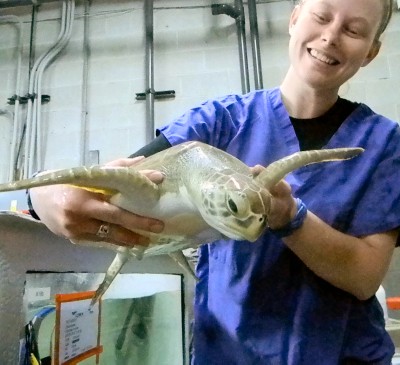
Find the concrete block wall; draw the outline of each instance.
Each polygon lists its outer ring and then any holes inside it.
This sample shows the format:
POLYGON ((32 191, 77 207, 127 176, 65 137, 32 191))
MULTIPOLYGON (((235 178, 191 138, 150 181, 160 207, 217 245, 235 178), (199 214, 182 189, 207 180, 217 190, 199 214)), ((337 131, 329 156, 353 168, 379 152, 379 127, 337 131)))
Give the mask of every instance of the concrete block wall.
MULTIPOLYGON (((92 0, 89 13, 89 35, 88 98, 87 109, 83 111, 82 100, 84 0, 77 0, 72 38, 67 47, 45 72, 43 82, 43 93, 51 95, 51 102, 43 106, 45 169, 79 165, 82 160, 82 113, 87 111, 86 150, 99 150, 101 163, 132 153, 145 143, 145 101, 135 101, 135 93, 144 92, 145 82, 144 15, 142 0, 121 1, 92 0)), ((176 98, 155 102, 155 125, 161 126, 191 107, 207 99, 228 93, 241 93, 236 31, 234 20, 225 15, 211 16, 210 0, 158 0, 154 2, 155 74, 155 89, 159 91, 173 89, 176 93, 176 98)), ((384 37, 380 55, 340 90, 343 97, 369 104, 374 110, 400 122, 400 12, 396 11, 384 37)), ((293 5, 292 1, 260 1, 257 7, 264 88, 279 85, 287 68, 288 21, 293 5)), ((6 102, 15 91, 17 33, 14 24, 0 22, 0 109, 13 110, 6 102)), ((56 40, 59 29, 60 2, 40 5, 36 38, 34 47, 36 58, 56 40)), ((24 40, 22 74, 22 96, 27 92, 31 6, 0 10, 0 16, 14 14, 22 19, 24 40)), ((12 124, 8 113, 0 116, 0 182, 8 178, 10 136, 12 124)), ((390 269, 390 277, 387 281, 387 290, 390 295, 400 295, 400 287, 394 278, 400 278, 399 260, 395 259, 390 269)), ((250 40, 248 40, 249 62, 251 66, 250 40)), ((27 112, 23 106, 21 117, 27 112)), ((250 77, 253 81, 251 67, 250 77)))
MULTIPOLYGON (((135 100, 135 93, 144 92, 145 84, 144 14, 142 0, 110 2, 99 0, 93 0, 89 12, 89 44, 87 124, 86 150, 100 150, 100 162, 130 154, 145 143, 145 102, 135 100)), ((155 55, 155 89, 159 91, 173 89, 176 93, 176 98, 155 102, 155 126, 161 126, 191 107, 207 99, 228 93, 241 93, 236 31, 233 19, 225 15, 211 16, 210 1, 202 0, 175 1, 171 0, 155 1, 154 21, 155 55)), ((51 95, 51 102, 43 106, 45 154, 45 169, 78 165, 82 159, 82 124, 83 32, 84 8, 83 0, 77 0, 72 38, 64 51, 45 71, 43 81, 43 93, 51 95)), ((400 75, 400 36, 400 14, 395 12, 393 20, 384 37, 382 54, 342 88, 342 95, 351 99, 369 103, 375 110, 400 121, 400 102, 395 98, 400 75)), ((264 88, 279 85, 288 66, 287 48, 288 38, 288 21, 293 5, 291 0, 258 3, 258 21, 261 40, 261 54, 264 88)), ((0 22, 0 78, 7 87, 0 89, 0 109, 13 110, 6 103, 8 97, 14 94, 15 82, 17 33, 14 24, 0 22)), ((36 39, 34 50, 37 58, 55 41, 59 30, 60 2, 43 4, 39 9, 36 39)), ((19 16, 23 20, 24 36, 24 53, 22 79, 22 94, 26 94, 28 81, 28 66, 31 7, 19 7, 0 11, 0 16, 10 14, 19 16)), ((11 125, 6 115, 0 115, 2 156, 6 157, 11 125)), ((7 180, 8 158, 3 158, 0 163, 0 181, 7 180)), ((251 55, 249 51, 250 79, 254 89, 251 55)))

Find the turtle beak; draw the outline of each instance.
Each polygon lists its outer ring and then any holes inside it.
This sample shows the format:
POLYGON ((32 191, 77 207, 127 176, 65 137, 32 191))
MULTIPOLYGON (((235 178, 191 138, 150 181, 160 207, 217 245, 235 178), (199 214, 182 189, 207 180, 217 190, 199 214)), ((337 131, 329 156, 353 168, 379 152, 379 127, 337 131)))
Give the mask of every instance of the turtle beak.
POLYGON ((234 224, 230 224, 225 222, 225 226, 218 227, 218 230, 228 237, 235 240, 246 240, 251 242, 255 242, 261 235, 264 231, 267 225, 266 222, 267 222, 266 215, 262 214, 258 214, 260 215, 253 216, 241 221, 236 220, 234 224))

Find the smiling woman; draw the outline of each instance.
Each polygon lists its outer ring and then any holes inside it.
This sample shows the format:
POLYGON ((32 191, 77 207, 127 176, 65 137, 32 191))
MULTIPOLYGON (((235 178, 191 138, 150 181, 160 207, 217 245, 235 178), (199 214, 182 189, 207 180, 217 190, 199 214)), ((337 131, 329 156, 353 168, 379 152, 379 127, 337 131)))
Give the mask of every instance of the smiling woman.
MULTIPOLYGON (((339 88, 361 68, 373 61, 380 51, 379 38, 391 17, 391 1, 375 0, 305 0, 293 10, 289 23, 289 50, 290 66, 280 86, 269 90, 258 90, 245 95, 229 95, 206 102, 188 111, 159 130, 159 137, 135 155, 148 155, 173 145, 192 140, 201 141, 228 152, 250 166, 259 165, 266 166, 299 150, 344 147, 362 147, 365 151, 361 156, 349 161, 302 168, 288 175, 274 186, 262 185, 271 192, 270 205, 266 217, 270 229, 261 235, 254 244, 238 239, 219 240, 200 248, 196 274, 198 278, 194 307, 194 331, 192 365, 215 365, 223 363, 233 365, 306 364, 341 365, 359 364, 390 365, 395 348, 385 328, 382 310, 374 295, 385 276, 398 238, 400 223, 400 170, 400 128, 398 124, 371 110, 367 105, 338 97, 339 88)), ((132 231, 151 231, 154 220, 119 209, 100 196, 62 185, 32 190, 32 204, 38 215, 54 232, 72 238, 100 239, 95 234, 103 223, 112 226, 107 239, 119 245, 137 245, 142 243, 132 231)), ((222 194, 230 212, 242 219, 240 202, 236 196, 222 194)), ((162 177, 147 173, 146 177, 161 185, 162 177)), ((221 204, 211 197, 208 204, 221 204)))
POLYGON ((294 10, 290 20, 289 29, 291 37, 289 47, 289 52, 291 59, 291 67, 285 81, 290 84, 291 88, 299 84, 300 79, 313 87, 324 90, 329 89, 333 90, 332 97, 332 103, 337 97, 337 91, 341 85, 353 76, 360 68, 369 64, 379 52, 380 42, 376 41, 376 36, 380 25, 387 16, 380 1, 357 2, 342 0, 306 0, 294 10))

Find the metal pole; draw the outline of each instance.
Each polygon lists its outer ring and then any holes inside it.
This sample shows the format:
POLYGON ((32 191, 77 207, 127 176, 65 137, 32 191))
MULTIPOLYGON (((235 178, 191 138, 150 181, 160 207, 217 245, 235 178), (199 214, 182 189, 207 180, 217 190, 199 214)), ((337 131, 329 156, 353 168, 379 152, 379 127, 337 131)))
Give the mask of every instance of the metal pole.
POLYGON ((80 161, 81 165, 86 165, 88 159, 87 152, 87 138, 88 104, 88 84, 89 62, 90 53, 89 36, 89 15, 91 3, 91 0, 84 0, 84 18, 83 41, 83 57, 82 80, 82 87, 81 110, 81 135, 80 144, 81 154, 80 161))
POLYGON ((154 137, 154 96, 155 92, 154 87, 154 43, 153 34, 154 30, 153 21, 153 11, 154 9, 153 0, 144 0, 145 4, 145 37, 146 59, 146 129, 146 143, 149 143, 154 137))
POLYGON ((263 88, 262 73, 262 69, 260 55, 260 51, 259 38, 257 17, 256 0, 248 0, 248 4, 250 27, 250 33, 252 46, 253 60, 254 73, 255 83, 255 89, 259 89, 263 88))
POLYGON ((246 41, 245 24, 245 20, 243 4, 243 0, 235 0, 235 8, 239 10, 240 14, 236 19, 237 32, 239 52, 240 67, 241 73, 241 77, 242 93, 248 93, 250 90, 249 74, 248 65, 247 50, 246 41))
POLYGON ((31 25, 30 32, 29 56, 29 63, 28 76, 30 77, 33 66, 35 59, 35 51, 36 37, 37 21, 37 17, 39 5, 38 5, 33 4, 32 7, 31 25))
POLYGON ((212 4, 211 6, 212 14, 215 15, 225 14, 235 19, 237 36, 238 40, 238 46, 240 67, 241 83, 242 89, 242 93, 246 93, 250 91, 248 64, 247 52, 246 39, 245 18, 243 4, 243 0, 235 0, 235 6, 227 4, 212 4))

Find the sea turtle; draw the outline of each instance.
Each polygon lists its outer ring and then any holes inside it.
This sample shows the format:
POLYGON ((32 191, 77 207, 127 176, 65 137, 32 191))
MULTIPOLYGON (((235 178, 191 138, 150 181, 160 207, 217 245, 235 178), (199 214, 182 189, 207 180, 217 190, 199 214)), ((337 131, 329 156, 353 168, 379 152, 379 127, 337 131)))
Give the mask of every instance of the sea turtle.
MULTIPOLYGON (((268 190, 290 172, 307 164, 353 158, 362 152, 363 148, 342 148, 299 152, 279 160, 266 167, 258 176, 254 177, 249 167, 236 158, 221 150, 206 144, 194 141, 182 143, 147 158, 132 167, 117 167, 103 166, 79 167, 44 173, 33 178, 0 185, 0 192, 5 191, 24 189, 46 185, 69 184, 82 188, 99 191, 109 196, 109 201, 118 206, 143 216, 153 217, 164 221, 165 229, 159 234, 137 231, 142 234, 150 237, 151 242, 148 247, 137 246, 133 248, 122 247, 102 242, 100 245, 116 250, 117 255, 108 269, 104 280, 97 290, 92 303, 96 302, 106 290, 128 259, 132 256, 139 258, 155 255, 168 254, 182 265, 188 267, 182 250, 227 237, 238 240, 255 241, 268 226, 268 218, 271 195, 268 190), (140 170, 159 170, 166 176, 158 186, 141 174, 140 170)), ((82 244, 86 242, 75 242, 82 244)))

